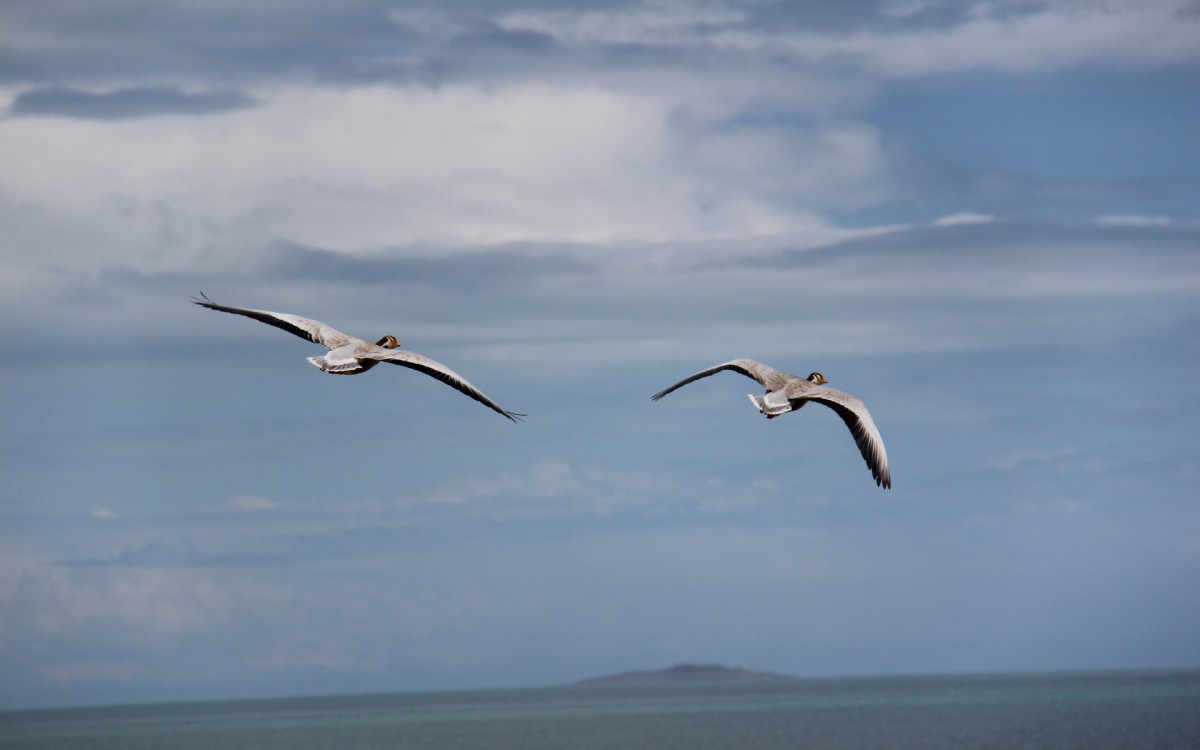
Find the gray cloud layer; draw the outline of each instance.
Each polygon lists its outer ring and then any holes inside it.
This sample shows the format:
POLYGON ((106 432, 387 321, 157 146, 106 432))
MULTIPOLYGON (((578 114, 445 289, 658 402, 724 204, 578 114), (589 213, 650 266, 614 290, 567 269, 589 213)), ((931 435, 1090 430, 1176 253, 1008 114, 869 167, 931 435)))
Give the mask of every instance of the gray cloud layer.
MULTIPOLYGON (((1126 15, 1132 53, 1143 18, 1184 25, 1197 22, 1195 2, 1163 2, 1139 8, 1102 4, 995 2, 889 2, 824 3, 728 2, 699 6, 630 2, 573 3, 568 7, 543 2, 390 4, 368 0, 344 3, 171 3, 167 4, 7 3, 0 13, 4 44, 0 46, 0 80, 26 84, 100 81, 115 78, 137 81, 194 78, 240 81, 291 78, 363 83, 373 81, 438 83, 507 71, 529 72, 549 55, 577 72, 601 66, 659 67, 665 64, 693 64, 716 55, 733 65, 760 51, 772 52, 776 62, 856 65, 877 55, 885 61, 893 41, 935 39, 963 29, 980 29, 982 43, 992 39, 990 30, 1002 28, 1052 32, 1059 20, 1081 27, 1093 20, 1126 15), (878 39, 880 52, 856 41, 878 39)), ((1075 57, 1071 39, 1063 43, 1057 57, 1014 44, 1012 54, 1028 57, 1021 65, 1075 57)), ((1155 49, 1142 50, 1148 58, 1184 54, 1181 36, 1170 32, 1155 49)), ((994 52, 984 46, 946 56, 955 65, 976 56, 983 65, 994 52)), ((1089 41, 1107 44, 1107 26, 1089 41)))
POLYGON ((150 88, 125 88, 103 93, 97 93, 59 88, 32 89, 19 94, 10 106, 9 114, 16 116, 49 116, 104 120, 117 120, 168 115, 198 115, 227 112, 253 106, 255 100, 238 92, 215 92, 189 93, 176 88, 154 87, 150 88))

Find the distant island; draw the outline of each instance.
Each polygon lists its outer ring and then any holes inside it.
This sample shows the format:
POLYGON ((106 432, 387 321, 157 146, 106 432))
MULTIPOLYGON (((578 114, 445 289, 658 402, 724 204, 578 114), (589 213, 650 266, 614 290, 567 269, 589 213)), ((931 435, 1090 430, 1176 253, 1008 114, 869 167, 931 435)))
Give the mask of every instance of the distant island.
POLYGON ((695 683, 790 681, 796 678, 778 674, 739 668, 730 668, 720 665, 679 664, 659 671, 634 671, 586 679, 574 684, 583 685, 601 685, 695 683))

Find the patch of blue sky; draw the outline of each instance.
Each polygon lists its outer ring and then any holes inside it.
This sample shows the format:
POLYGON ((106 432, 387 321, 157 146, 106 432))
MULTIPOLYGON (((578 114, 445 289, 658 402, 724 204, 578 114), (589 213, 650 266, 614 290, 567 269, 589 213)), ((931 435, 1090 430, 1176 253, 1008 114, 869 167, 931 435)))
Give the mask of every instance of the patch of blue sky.
POLYGON ((1186 180, 1195 188, 1200 177, 1200 70, 1075 70, 1051 74, 1021 76, 975 73, 926 77, 889 83, 872 104, 868 118, 910 146, 918 155, 968 169, 1019 173, 1043 178, 1089 180, 1186 180))

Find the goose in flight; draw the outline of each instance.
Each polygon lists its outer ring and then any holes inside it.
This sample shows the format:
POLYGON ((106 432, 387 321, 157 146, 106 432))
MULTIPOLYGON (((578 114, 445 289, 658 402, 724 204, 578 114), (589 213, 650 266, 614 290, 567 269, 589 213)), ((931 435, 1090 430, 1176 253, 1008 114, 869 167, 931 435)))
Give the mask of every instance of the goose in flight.
POLYGON ((848 426, 878 486, 891 488, 891 477, 885 448, 880 433, 862 401, 851 395, 825 386, 827 380, 820 372, 813 372, 806 379, 776 369, 752 359, 740 358, 699 371, 652 396, 655 402, 682 386, 725 370, 733 371, 754 379, 767 389, 764 396, 750 394, 749 398, 756 408, 769 419, 800 409, 809 401, 821 403, 833 409, 848 426))
POLYGON ((455 372, 439 362, 418 354, 400 349, 400 342, 392 335, 385 336, 374 343, 343 333, 319 321, 289 314, 226 306, 215 303, 200 291, 200 298, 193 297, 192 302, 208 309, 245 316, 276 327, 314 343, 321 344, 329 350, 324 356, 307 357, 309 362, 326 373, 349 375, 364 373, 382 361, 417 370, 439 380, 515 422, 526 415, 505 410, 455 372))

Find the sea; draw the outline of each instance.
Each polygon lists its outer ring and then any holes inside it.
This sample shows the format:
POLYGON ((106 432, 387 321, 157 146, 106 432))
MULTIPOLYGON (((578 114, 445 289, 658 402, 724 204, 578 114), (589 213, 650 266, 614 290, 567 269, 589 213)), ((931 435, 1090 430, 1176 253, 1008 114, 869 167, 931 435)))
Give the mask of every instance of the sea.
POLYGON ((780 749, 859 750, 1066 750, 1197 750, 1200 746, 1200 670, 823 679, 746 683, 595 685, 543 688, 151 704, 0 712, 0 748, 7 750, 44 749, 299 750, 359 749, 502 750, 780 749))

